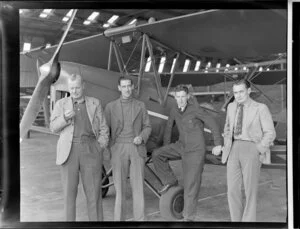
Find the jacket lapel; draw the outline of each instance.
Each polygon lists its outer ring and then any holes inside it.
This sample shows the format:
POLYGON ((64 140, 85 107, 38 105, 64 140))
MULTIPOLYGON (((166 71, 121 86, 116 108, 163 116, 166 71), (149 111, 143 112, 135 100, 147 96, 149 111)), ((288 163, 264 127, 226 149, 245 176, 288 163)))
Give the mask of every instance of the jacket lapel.
POLYGON ((123 113, 122 109, 121 100, 119 99, 113 104, 112 109, 114 112, 113 111, 112 116, 115 118, 111 118, 111 122, 117 123, 114 125, 118 126, 117 131, 117 132, 121 130, 123 126, 123 113))
POLYGON ((141 110, 141 108, 138 104, 134 98, 133 101, 133 105, 132 116, 133 124, 135 120, 141 110))
POLYGON ((64 105, 64 109, 67 110, 73 110, 73 105, 72 98, 71 97, 67 97, 67 98, 64 105))
POLYGON ((234 127, 235 119, 237 108, 237 102, 233 102, 232 108, 230 112, 232 113, 229 115, 230 119, 230 125, 231 123, 230 128, 231 132, 232 132, 234 127))
POLYGON ((97 107, 89 97, 85 96, 86 106, 87 111, 89 119, 91 124, 93 124, 93 119, 95 114, 96 108, 97 107))
POLYGON ((257 114, 258 108, 257 103, 255 101, 251 100, 250 99, 250 104, 247 110, 246 121, 246 127, 249 127, 252 122, 253 121, 256 114, 257 114))

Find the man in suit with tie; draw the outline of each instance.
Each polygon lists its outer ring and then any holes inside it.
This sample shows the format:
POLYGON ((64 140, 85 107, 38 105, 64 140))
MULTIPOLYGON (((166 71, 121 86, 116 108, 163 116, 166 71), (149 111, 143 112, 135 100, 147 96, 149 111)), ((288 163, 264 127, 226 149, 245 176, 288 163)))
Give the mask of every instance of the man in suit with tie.
POLYGON ((66 221, 75 221, 76 217, 76 199, 78 190, 79 178, 80 174, 87 201, 88 216, 90 221, 103 221, 102 196, 101 190, 102 182, 102 174, 103 150, 108 144, 109 133, 101 103, 98 99, 84 95, 84 82, 81 76, 73 74, 68 80, 68 89, 70 93, 70 97, 63 98, 57 101, 51 116, 50 128, 52 132, 59 133, 60 135, 57 145, 57 151, 56 164, 60 166, 64 197, 64 214, 66 221))
POLYGON ((163 195, 170 187, 178 184, 178 181, 169 164, 169 160, 182 158, 184 195, 184 206, 183 213, 184 221, 194 221, 196 214, 197 200, 200 189, 202 172, 204 168, 205 157, 206 151, 204 135, 204 123, 210 128, 214 138, 215 146, 212 151, 216 153, 221 152, 222 140, 220 129, 215 119, 206 111, 189 100, 190 96, 187 86, 183 85, 178 85, 174 90, 177 106, 171 109, 169 118, 164 133, 164 146, 153 151, 152 158, 155 168, 164 185, 160 191, 163 195), (174 122, 176 122, 179 132, 179 139, 176 143, 171 143, 171 135, 174 122))
POLYGON ((132 94, 134 87, 132 80, 121 76, 118 82, 118 89, 121 93, 121 97, 107 104, 105 108, 105 112, 107 123, 110 129, 111 137, 108 148, 110 152, 113 175, 114 186, 116 191, 116 195, 114 213, 114 221, 124 221, 126 216, 126 189, 128 174, 130 177, 130 182, 132 191, 133 205, 133 216, 135 221, 140 221, 145 220, 144 182, 144 171, 145 159, 147 155, 146 144, 152 129, 151 130, 150 120, 144 103, 132 97, 132 94))
POLYGON ((228 105, 227 111, 226 122, 224 128, 224 143, 222 157, 222 162, 227 164, 227 175, 228 199, 231 221, 256 221, 257 192, 261 165, 263 163, 270 164, 270 147, 275 139, 276 135, 272 118, 270 111, 266 105, 255 101, 250 98, 251 89, 250 84, 247 80, 242 79, 233 83, 233 93, 235 100, 228 105), (245 206, 243 205, 242 196, 242 185, 244 185, 246 200, 245 206))

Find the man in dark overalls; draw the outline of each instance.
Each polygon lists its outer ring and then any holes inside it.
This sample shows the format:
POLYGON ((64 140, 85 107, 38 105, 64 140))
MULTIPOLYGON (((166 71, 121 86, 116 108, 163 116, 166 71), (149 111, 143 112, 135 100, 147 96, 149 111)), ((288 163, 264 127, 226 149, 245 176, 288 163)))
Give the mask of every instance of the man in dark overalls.
POLYGON ((205 110, 189 101, 189 97, 190 97, 188 89, 185 85, 178 85, 175 89, 175 97, 178 106, 172 109, 165 129, 164 138, 164 146, 153 151, 152 157, 155 168, 164 185, 160 193, 166 192, 170 187, 178 184, 177 179, 172 170, 168 162, 170 159, 174 160, 182 158, 184 195, 184 206, 183 213, 184 221, 193 221, 195 217, 197 204, 197 198, 200 190, 201 180, 205 159, 206 149, 204 135, 204 123, 211 129, 216 147, 212 148, 214 153, 220 152, 222 148, 222 138, 219 126, 213 117, 206 112, 205 110), (179 131, 179 140, 175 143, 170 144, 172 129, 174 121, 175 121, 179 131))

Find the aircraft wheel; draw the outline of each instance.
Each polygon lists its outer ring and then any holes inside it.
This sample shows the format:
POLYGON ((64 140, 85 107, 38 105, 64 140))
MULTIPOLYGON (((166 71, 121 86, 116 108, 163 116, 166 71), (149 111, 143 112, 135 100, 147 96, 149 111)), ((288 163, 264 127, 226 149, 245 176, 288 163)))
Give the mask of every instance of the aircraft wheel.
MULTIPOLYGON (((102 197, 103 199, 106 195, 109 189, 109 185, 108 187, 102 188, 102 197)), ((106 175, 106 171, 104 165, 102 168, 102 180, 106 175)), ((102 186, 107 185, 109 183, 109 179, 108 177, 102 182, 102 186)))
POLYGON ((183 214, 184 200, 184 191, 182 186, 174 186, 169 188, 169 190, 160 197, 160 202, 159 204, 161 216, 168 220, 177 220, 183 218, 182 212, 183 214))

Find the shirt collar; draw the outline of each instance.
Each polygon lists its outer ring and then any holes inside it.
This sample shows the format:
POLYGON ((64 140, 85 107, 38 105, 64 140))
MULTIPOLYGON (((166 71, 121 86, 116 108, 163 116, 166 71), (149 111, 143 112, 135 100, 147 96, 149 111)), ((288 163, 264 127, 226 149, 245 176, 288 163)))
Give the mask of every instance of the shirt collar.
POLYGON ((85 102, 85 97, 83 96, 80 100, 76 100, 72 98, 72 102, 74 106, 75 103, 81 104, 85 102))
MULTIPOLYGON (((244 107, 249 107, 249 106, 251 103, 251 99, 250 98, 245 102, 243 103, 244 107)), ((239 103, 236 104, 239 105, 239 103)))
POLYGON ((129 102, 131 102, 133 100, 132 95, 130 98, 126 99, 125 99, 121 96, 120 95, 120 100, 122 103, 126 102, 124 103, 129 102))

